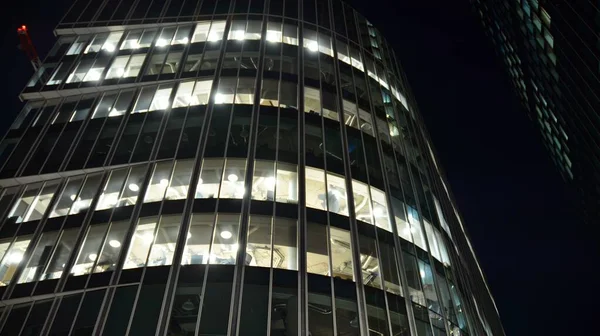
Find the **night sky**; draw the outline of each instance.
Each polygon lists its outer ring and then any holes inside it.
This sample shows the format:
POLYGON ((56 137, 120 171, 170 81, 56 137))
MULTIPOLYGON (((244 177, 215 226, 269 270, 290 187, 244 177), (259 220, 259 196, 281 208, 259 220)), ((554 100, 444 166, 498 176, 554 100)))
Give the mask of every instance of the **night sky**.
MULTIPOLYGON (((468 0, 441 1, 375 0, 361 2, 349 1, 380 30, 395 50, 406 73, 453 191, 501 314, 501 318, 507 335, 568 335, 587 334, 598 309, 597 279, 592 272, 592 259, 598 253, 597 240, 576 218, 563 187, 559 175, 545 151, 536 130, 520 106, 508 77, 470 6, 468 0)), ((0 116, 0 134, 4 133, 22 105, 16 97, 32 73, 28 60, 18 49, 17 27, 26 24, 42 59, 54 42, 52 31, 71 1, 54 1, 33 0, 11 2, 11 9, 5 2, 0 7, 2 42, 1 60, 5 68, 0 100, 6 102, 0 116)))

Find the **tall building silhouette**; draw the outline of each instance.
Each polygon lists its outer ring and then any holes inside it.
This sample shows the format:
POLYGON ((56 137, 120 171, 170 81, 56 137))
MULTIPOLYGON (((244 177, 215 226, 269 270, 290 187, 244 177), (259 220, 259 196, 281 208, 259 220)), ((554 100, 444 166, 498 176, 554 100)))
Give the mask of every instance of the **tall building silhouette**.
POLYGON ((56 28, 57 42, 20 96, 26 104, 0 144, 0 294, 2 298, 1 335, 431 335, 504 335, 499 317, 407 83, 390 46, 364 17, 339 0, 300 1, 77 0, 56 28))
POLYGON ((600 3, 596 1, 528 0, 511 1, 471 0, 477 13, 480 17, 486 32, 490 36, 510 75, 530 119, 539 128, 544 144, 574 197, 576 206, 584 221, 591 225, 600 222, 600 81, 600 3))

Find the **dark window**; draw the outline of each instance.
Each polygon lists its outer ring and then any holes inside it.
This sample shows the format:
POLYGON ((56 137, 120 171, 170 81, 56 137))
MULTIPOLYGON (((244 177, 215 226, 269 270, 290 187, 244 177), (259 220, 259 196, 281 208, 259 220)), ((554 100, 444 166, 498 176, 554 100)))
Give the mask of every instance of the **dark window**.
POLYGON ((154 284, 152 285, 143 285, 137 302, 134 316, 129 333, 131 335, 153 335, 156 331, 157 322, 160 313, 165 285, 154 284))
POLYGON ((53 301, 52 299, 49 300, 37 301, 29 314, 27 321, 22 330, 21 336, 32 336, 40 334, 47 317, 48 317, 48 313, 52 305, 53 301))
POLYGON ((126 287, 121 287, 116 289, 107 319, 103 331, 103 335, 109 336, 118 335, 125 335, 137 292, 137 286, 128 286, 126 287))
POLYGON ((26 303, 28 304, 15 305, 10 312, 9 316, 7 317, 7 321, 2 330, 0 334, 2 336, 11 336, 18 335, 24 323, 27 318, 31 305, 30 303, 26 303))
POLYGON ((223 335, 227 334, 229 316, 232 290, 233 266, 221 265, 211 265, 207 279, 204 298, 201 318, 199 330, 199 334, 204 335, 223 335))
POLYGON ((87 292, 84 298, 80 309, 71 335, 79 335, 83 336, 92 334, 100 309, 102 303, 104 298, 105 290, 97 290, 95 291, 87 292))
POLYGON ((61 301, 60 306, 54 318, 51 329, 49 335, 55 336, 64 335, 68 335, 79 305, 80 300, 82 296, 80 293, 75 295, 65 296, 61 301))

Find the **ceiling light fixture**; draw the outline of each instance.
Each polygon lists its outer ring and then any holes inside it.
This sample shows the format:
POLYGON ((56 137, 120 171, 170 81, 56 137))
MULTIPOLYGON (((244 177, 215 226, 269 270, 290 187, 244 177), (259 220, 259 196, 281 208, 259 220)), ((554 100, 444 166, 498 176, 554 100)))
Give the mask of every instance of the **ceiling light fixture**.
POLYGON ((117 240, 110 240, 109 243, 110 246, 114 248, 117 248, 121 246, 121 243, 117 240))
POLYGON ((233 182, 234 182, 238 181, 238 177, 237 175, 232 173, 228 175, 228 181, 233 182))
POLYGON ((132 192, 136 192, 139 191, 139 187, 138 185, 134 183, 130 183, 128 186, 129 190, 134 191, 132 192))
POLYGON ((266 178, 265 177, 265 182, 264 182, 267 189, 272 190, 274 189, 275 185, 276 182, 274 177, 270 176, 266 178))
POLYGON ((233 236, 231 232, 226 230, 222 230, 224 231, 221 231, 220 236, 224 239, 229 239, 233 236))
POLYGON ((95 261, 97 258, 97 254, 93 253, 91 254, 89 254, 88 257, 91 261, 95 261))

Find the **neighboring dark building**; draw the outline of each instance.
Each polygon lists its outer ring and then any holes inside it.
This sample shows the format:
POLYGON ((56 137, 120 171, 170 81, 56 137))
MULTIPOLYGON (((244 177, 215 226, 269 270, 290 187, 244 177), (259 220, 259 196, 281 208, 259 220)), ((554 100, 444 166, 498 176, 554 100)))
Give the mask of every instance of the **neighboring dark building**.
POLYGON ((388 44, 365 18, 338 0, 299 1, 77 0, 55 30, 58 41, 20 96, 27 103, 0 144, 0 294, 2 298, 1 335, 415 335, 504 335, 498 314, 403 75, 388 44))
POLYGON ((600 1, 536 0, 471 0, 482 21, 487 34, 491 37, 509 72, 530 118, 539 128, 544 142, 561 174, 576 197, 576 204, 588 224, 600 223, 600 81, 600 1))

